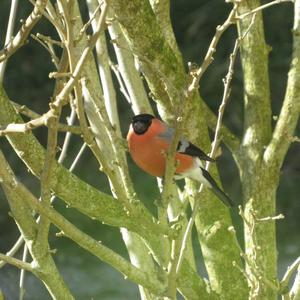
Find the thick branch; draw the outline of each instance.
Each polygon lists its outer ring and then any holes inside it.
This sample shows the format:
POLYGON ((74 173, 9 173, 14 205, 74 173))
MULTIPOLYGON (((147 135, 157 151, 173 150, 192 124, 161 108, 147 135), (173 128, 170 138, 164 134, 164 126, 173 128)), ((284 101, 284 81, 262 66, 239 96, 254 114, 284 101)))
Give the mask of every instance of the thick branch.
POLYGON ((174 54, 179 57, 176 58, 181 61, 181 54, 179 50, 175 36, 173 29, 171 20, 170 15, 170 0, 150 0, 151 5, 162 31, 166 39, 170 46, 174 51, 174 54))
MULTIPOLYGON (((253 25, 241 44, 241 58, 244 77, 244 134, 238 158, 238 165, 241 176, 245 204, 244 219, 244 226, 246 261, 246 269, 248 284, 250 287, 250 297, 257 297, 261 299, 275 299, 277 291, 273 289, 277 273, 276 266, 277 259, 276 252, 275 222, 272 220, 268 222, 264 223, 257 221, 259 219, 275 215, 275 190, 277 174, 271 173, 269 169, 262 164, 263 154, 266 146, 269 142, 271 137, 271 107, 269 81, 268 66, 268 48, 265 42, 263 20, 261 12, 257 12, 255 20, 253 25), (272 282, 272 287, 267 283, 272 282)), ((240 15, 254 10, 261 5, 259 0, 240 1, 238 11, 240 15)), ((244 34, 251 22, 251 18, 239 19, 239 32, 240 36, 244 34)))
POLYGON ((300 1, 296 0, 294 6, 294 11, 293 44, 293 51, 291 64, 287 84, 286 92, 283 104, 271 141, 264 154, 264 158, 267 163, 278 171, 282 164, 291 142, 294 131, 298 121, 300 110, 300 88, 299 84, 300 80, 300 1))
MULTIPOLYGON (((244 124, 245 132, 243 142, 243 149, 247 152, 243 154, 252 159, 256 159, 255 156, 262 155, 264 147, 269 142, 271 134, 271 118, 270 95, 268 68, 268 55, 269 51, 265 42, 263 27, 263 22, 261 13, 257 13, 256 18, 252 27, 241 43, 241 58, 244 76, 244 124)), ((241 1, 238 7, 239 14, 250 11, 259 6, 259 0, 253 1, 241 1)), ((251 18, 246 18, 238 22, 239 32, 241 36, 247 31, 251 22, 251 18)))
POLYGON ((138 59, 149 86, 156 100, 161 104, 163 109, 171 111, 171 103, 175 101, 179 102, 183 95, 179 96, 179 94, 176 90, 180 91, 183 84, 187 82, 183 65, 182 60, 177 57, 174 53, 161 30, 155 15, 150 5, 149 1, 140 0, 128 1, 112 0, 111 4, 124 33, 129 43, 130 50, 138 59))

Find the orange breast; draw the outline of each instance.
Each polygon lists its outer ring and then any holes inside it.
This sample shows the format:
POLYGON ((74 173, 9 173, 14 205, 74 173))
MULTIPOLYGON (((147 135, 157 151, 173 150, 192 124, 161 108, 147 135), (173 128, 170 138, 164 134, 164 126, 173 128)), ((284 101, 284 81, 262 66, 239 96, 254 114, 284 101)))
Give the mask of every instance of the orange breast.
MULTIPOLYGON (((141 135, 136 135, 133 131, 131 127, 127 137, 128 142, 129 150, 132 157, 136 164, 142 169, 153 176, 159 177, 163 177, 165 173, 166 157, 169 146, 167 142, 158 136, 157 132, 153 132, 152 130, 148 130, 145 134, 141 135)), ((176 153, 175 158, 177 164, 176 173, 180 173, 190 168, 193 164, 193 157, 179 153, 176 153)))

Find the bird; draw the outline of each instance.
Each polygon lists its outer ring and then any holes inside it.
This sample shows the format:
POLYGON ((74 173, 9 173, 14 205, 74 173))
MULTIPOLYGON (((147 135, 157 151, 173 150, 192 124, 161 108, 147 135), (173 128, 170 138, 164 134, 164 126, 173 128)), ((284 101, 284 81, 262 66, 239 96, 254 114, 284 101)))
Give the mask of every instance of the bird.
MULTIPOLYGON (((163 177, 165 173, 166 163, 166 155, 173 138, 175 130, 162 121, 150 114, 142 113, 132 117, 132 121, 129 127, 127 138, 129 152, 133 160, 142 170, 151 175, 157 177, 163 177)), ((233 202, 218 185, 211 175, 203 166, 202 161, 207 161, 214 162, 215 160, 208 156, 199 148, 181 136, 178 143, 175 155, 176 167, 174 179, 176 180, 184 178, 188 178, 201 183, 210 188, 215 195, 228 207, 234 206, 233 202)))

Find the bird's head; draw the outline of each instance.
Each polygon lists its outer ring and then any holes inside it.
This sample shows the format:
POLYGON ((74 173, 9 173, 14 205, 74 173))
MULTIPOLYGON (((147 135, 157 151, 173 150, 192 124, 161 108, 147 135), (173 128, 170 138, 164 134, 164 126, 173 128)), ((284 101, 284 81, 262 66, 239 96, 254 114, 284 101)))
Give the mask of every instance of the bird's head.
POLYGON ((140 115, 135 115, 132 119, 132 127, 134 131, 137 135, 141 135, 145 133, 147 131, 151 124, 153 119, 156 118, 152 115, 148 114, 138 114, 140 115))

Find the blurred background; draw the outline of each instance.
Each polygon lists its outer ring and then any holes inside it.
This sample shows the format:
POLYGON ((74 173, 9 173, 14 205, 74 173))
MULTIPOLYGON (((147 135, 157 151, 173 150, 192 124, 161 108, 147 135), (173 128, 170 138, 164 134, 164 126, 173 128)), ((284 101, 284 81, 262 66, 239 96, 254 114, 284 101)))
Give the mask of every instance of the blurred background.
MULTIPOLYGON (((116 271, 92 256, 67 239, 55 237, 56 228, 51 227, 50 244, 52 249, 58 249, 54 257, 57 264, 76 299, 100 299, 104 300, 139 299, 138 289, 135 285, 127 281, 116 271)), ((17 103, 24 104, 39 114, 48 111, 48 103, 53 91, 54 81, 48 78, 48 73, 55 70, 46 50, 30 37, 28 44, 9 59, 3 84, 10 98, 17 103)), ((232 6, 218 0, 171 0, 171 13, 175 34, 185 62, 201 63, 217 25, 224 22, 232 6)), ((300 144, 294 143, 290 148, 282 170, 277 200, 277 212, 284 214, 285 219, 277 221, 279 268, 279 277, 285 272, 287 266, 300 254, 300 238, 299 234, 300 222, 300 144)), ((266 39, 271 48, 269 65, 271 86, 273 115, 278 115, 283 100, 292 48, 291 32, 293 20, 293 4, 282 4, 270 8, 264 12, 265 30, 266 39)), ((223 89, 222 78, 226 75, 229 62, 229 56, 232 51, 237 31, 232 27, 222 37, 218 46, 214 62, 209 68, 201 82, 201 96, 216 113, 222 97, 223 89)), ((80 228, 98 240, 102 240, 104 244, 126 257, 128 257, 118 229, 109 227, 87 218, 73 209, 66 207, 58 198, 54 207, 80 228)), ((243 129, 243 87, 240 63, 237 60, 232 87, 230 102, 226 109, 224 123, 240 136, 243 129)), ((237 202, 241 203, 241 190, 236 167, 228 151, 223 146, 223 154, 218 163, 225 191, 237 202)), ((145 204, 151 211, 155 210, 154 201, 159 196, 155 179, 140 171, 129 158, 130 171, 138 193, 145 204)), ((99 172, 98 164, 90 152, 86 150, 75 170, 76 174, 92 185, 109 194, 108 180, 99 172)), ((4 253, 10 249, 19 235, 16 225, 10 216, 6 200, 0 188, 0 252, 4 253)), ((38 182, 17 158, 4 138, 0 138, 0 145, 19 178, 23 182, 38 196, 39 190, 38 182)), ((8 300, 18 299, 18 289, 19 271, 7 265, 0 269, 0 287, 8 300)), ((31 275, 27 273, 25 284, 25 299, 51 299, 43 285, 31 275)), ((132 113, 129 106, 123 96, 119 94, 118 105, 124 137, 126 134, 132 113)), ((0 17, 0 46, 3 47, 10 6, 10 1, 6 0, 1 2, 0 17)), ((74 136, 64 165, 68 167, 81 146, 81 139, 74 136)), ((31 11, 32 5, 27 1, 20 1, 17 20, 25 19, 31 11)), ((33 31, 47 35, 55 36, 52 26, 43 19, 33 31)), ((33 131, 44 146, 46 141, 46 129, 40 128, 33 131)), ((233 211, 233 216, 242 240, 241 223, 237 214, 233 211)), ((203 274, 199 245, 195 242, 200 271, 203 274)), ((81 0, 83 15, 87 16, 86 8, 81 0)), ((296 134, 300 135, 299 125, 296 134)), ((59 141, 63 141, 62 134, 59 141)))

